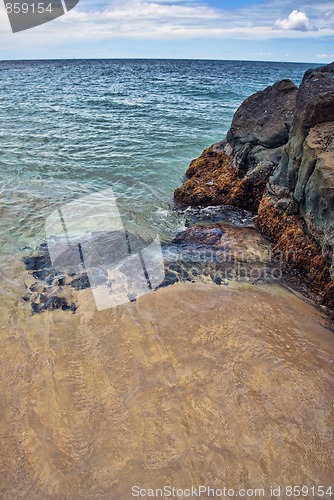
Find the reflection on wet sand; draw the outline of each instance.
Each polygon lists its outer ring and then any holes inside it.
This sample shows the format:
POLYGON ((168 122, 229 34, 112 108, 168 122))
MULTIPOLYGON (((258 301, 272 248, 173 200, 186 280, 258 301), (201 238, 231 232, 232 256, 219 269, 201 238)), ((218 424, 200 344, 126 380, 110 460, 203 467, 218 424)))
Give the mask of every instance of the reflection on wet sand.
POLYGON ((1 468, 0 498, 63 499, 87 498, 131 499, 131 487, 156 488, 169 484, 182 488, 203 484, 218 488, 265 487, 272 485, 329 485, 333 477, 333 334, 321 312, 280 286, 231 283, 220 287, 210 283, 175 284, 141 298, 136 303, 97 313, 89 290, 78 292, 79 308, 75 316, 59 310, 32 316, 29 306, 16 302, 9 296, 2 295, 1 334, 0 342, 2 391, 0 412, 1 468))

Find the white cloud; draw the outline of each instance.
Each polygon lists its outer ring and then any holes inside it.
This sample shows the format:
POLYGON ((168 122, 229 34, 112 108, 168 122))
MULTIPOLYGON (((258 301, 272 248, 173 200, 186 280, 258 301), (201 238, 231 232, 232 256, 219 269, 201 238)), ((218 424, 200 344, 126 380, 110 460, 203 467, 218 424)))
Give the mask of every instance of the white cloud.
POLYGON ((259 52, 253 53, 252 55, 259 57, 265 57, 270 56, 273 54, 270 52, 265 52, 261 51, 259 52))
MULTIPOLYGON (((233 9, 229 11, 222 8, 214 7, 193 1, 185 2, 156 0, 151 2, 144 0, 116 0, 111 4, 99 9, 87 6, 84 10, 75 10, 60 18, 57 22, 51 23, 41 30, 63 30, 64 23, 72 34, 78 33, 80 37, 91 36, 102 38, 129 37, 133 38, 162 39, 211 38, 252 40, 265 40, 283 38, 281 29, 273 29, 277 12, 272 5, 268 4, 268 9, 264 9, 262 4, 255 5, 250 8, 233 9)), ((291 28, 284 28, 284 38, 290 39, 294 38, 325 37, 334 36, 334 27, 330 23, 321 25, 316 31, 311 31, 313 24, 303 12, 293 11, 298 14, 291 13, 289 17, 291 28)), ((315 20, 318 25, 318 16, 315 20)))
MULTIPOLYGON (((334 22, 333 13, 323 0, 316 4, 308 0, 297 0, 299 10, 295 10, 285 19, 279 19, 276 23, 276 29, 272 29, 282 12, 291 0, 272 0, 247 7, 227 10, 222 7, 213 7, 208 1, 188 0, 97 0, 93 3, 89 0, 81 0, 76 8, 55 21, 16 35, 7 43, 22 43, 21 39, 28 37, 30 41, 35 34, 37 38, 50 42, 72 39, 84 40, 82 39, 106 40, 115 38, 150 39, 172 39, 176 40, 196 38, 255 40, 290 39, 324 38, 334 36, 334 22), (307 2, 303 5, 299 2, 307 2)), ((10 32, 7 16, 0 2, 0 32, 8 36, 10 32)), ((263 56, 269 56, 265 47, 263 56)))
POLYGON ((334 54, 316 54, 315 57, 319 59, 323 59, 330 60, 334 59, 334 54))
POLYGON ((310 21, 306 14, 297 10, 293 10, 287 18, 277 20, 275 24, 279 29, 284 30, 309 31, 312 29, 310 21))

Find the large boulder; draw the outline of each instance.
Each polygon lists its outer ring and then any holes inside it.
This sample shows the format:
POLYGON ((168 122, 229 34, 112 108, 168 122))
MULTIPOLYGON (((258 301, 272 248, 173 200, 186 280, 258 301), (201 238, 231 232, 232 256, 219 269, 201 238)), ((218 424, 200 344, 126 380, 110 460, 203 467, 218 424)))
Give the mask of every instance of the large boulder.
POLYGON ((254 94, 244 101, 235 114, 230 128, 227 135, 227 140, 232 149, 236 171, 241 175, 245 175, 260 165, 267 171, 279 163, 282 153, 283 147, 287 142, 295 108, 298 89, 291 80, 282 80, 260 92, 254 94))
POLYGON ((244 101, 235 114, 229 131, 227 135, 227 140, 233 148, 249 143, 252 146, 259 145, 265 148, 276 148, 287 143, 289 134, 289 130, 292 122, 298 88, 291 80, 282 80, 269 87, 262 91, 256 93, 244 101))

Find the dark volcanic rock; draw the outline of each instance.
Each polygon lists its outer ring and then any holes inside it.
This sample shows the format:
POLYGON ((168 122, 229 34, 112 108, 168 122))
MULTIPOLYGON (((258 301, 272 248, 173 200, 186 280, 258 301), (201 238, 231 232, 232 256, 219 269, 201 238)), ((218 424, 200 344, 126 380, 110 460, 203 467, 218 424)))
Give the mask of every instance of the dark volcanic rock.
POLYGON ((269 176, 280 161, 283 150, 283 146, 287 143, 296 103, 296 98, 298 90, 294 83, 289 80, 282 80, 260 92, 253 95, 243 102, 235 114, 227 137, 228 144, 231 148, 231 155, 235 169, 241 177, 245 176, 250 183, 262 181, 267 182, 269 176))
POLYGON ((243 102, 235 114, 229 131, 227 135, 227 139, 229 143, 235 150, 242 145, 249 144, 250 146, 259 145, 265 148, 276 148, 285 144, 288 140, 289 130, 291 125, 296 102, 297 88, 293 82, 289 80, 282 80, 264 90, 253 95, 243 102))
POLYGON ((322 302, 334 309, 334 85, 334 63, 327 66, 307 71, 299 89, 289 80, 284 80, 248 98, 236 112, 226 139, 208 149, 190 165, 183 186, 175 191, 175 202, 195 206, 228 204, 259 213, 258 224, 262 232, 271 238, 277 249, 288 252, 290 247, 296 259, 288 263, 312 287, 320 294, 322 302))
POLYGON ((68 303, 65 298, 57 296, 53 296, 48 299, 47 299, 43 305, 44 310, 52 310, 61 309, 64 311, 71 310, 69 311, 75 312, 76 308, 76 304, 68 304, 68 303))
MULTIPOLYGON (((77 308, 76 304, 63 296, 64 288, 66 285, 66 278, 64 273, 54 270, 49 256, 47 244, 39 248, 39 254, 35 254, 22 258, 27 270, 36 281, 30 285, 26 285, 28 293, 22 299, 26 302, 30 302, 33 314, 41 313, 48 310, 51 311, 59 309, 65 311, 76 312, 77 308)), ((76 279, 80 280, 80 276, 76 279)))
MULTIPOLYGON (((78 291, 108 285, 108 269, 128 259, 132 254, 144 249, 154 241, 152 236, 145 239, 134 233, 119 231, 102 231, 98 232, 92 232, 90 236, 83 238, 80 243, 76 242, 69 244, 65 237, 52 237, 51 252, 49 256, 49 245, 43 244, 38 249, 38 253, 23 257, 23 261, 32 278, 36 281, 27 285, 27 295, 21 298, 26 302, 30 302, 34 313, 39 313, 50 310, 76 311, 77 307, 73 302, 74 290, 78 291)), ((136 297, 131 294, 128 297, 130 301, 135 301, 136 297)))
POLYGON ((299 90, 297 98, 293 122, 286 151, 287 154, 283 157, 273 177, 272 182, 284 186, 288 187, 290 192, 294 192, 297 184, 304 150, 304 142, 311 129, 318 124, 322 124, 328 122, 334 122, 334 63, 327 66, 306 72, 299 90))
POLYGON ((87 274, 85 273, 80 276, 74 279, 70 284, 71 286, 77 290, 84 290, 90 288, 90 282, 87 274))
POLYGON ((38 302, 32 302, 32 309, 33 313, 40 313, 47 310, 52 311, 60 309, 64 311, 70 311, 74 313, 78 309, 75 303, 69 304, 68 301, 63 297, 54 295, 48 298, 42 296, 38 302))
POLYGON ((298 93, 296 109, 287 147, 278 167, 270 179, 269 188, 273 204, 277 207, 290 212, 300 214, 306 223, 308 231, 321 246, 324 257, 331 265, 331 273, 334 280, 334 63, 327 66, 306 72, 298 93))
POLYGON ((52 268, 51 267, 51 261, 49 255, 50 254, 44 253, 46 254, 38 255, 34 255, 22 258, 27 270, 32 271, 38 271, 48 269, 52 268))
POLYGON ((174 243, 177 244, 182 244, 195 243, 198 245, 218 245, 224 232, 220 227, 208 227, 194 226, 183 232, 175 238, 174 243))
POLYGON ((199 223, 184 230, 165 248, 166 277, 162 286, 166 286, 177 281, 194 281, 199 279, 203 281, 212 281, 217 284, 228 284, 228 280, 234 280, 250 282, 270 282, 281 278, 277 275, 278 267, 277 262, 271 260, 271 246, 254 227, 237 227, 225 222, 217 222, 215 223, 199 223))

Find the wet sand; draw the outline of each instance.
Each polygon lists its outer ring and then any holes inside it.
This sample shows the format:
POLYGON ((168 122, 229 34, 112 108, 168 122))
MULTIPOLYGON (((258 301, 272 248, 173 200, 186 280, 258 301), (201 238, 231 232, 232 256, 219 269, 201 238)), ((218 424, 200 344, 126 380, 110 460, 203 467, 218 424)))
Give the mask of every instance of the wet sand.
POLYGON ((29 306, 14 298, 8 282, 1 292, 0 349, 1 402, 0 411, 1 469, 0 494, 1 499, 131 499, 131 486, 138 485, 144 488, 160 488, 167 485, 183 488, 204 484, 217 488, 267 488, 272 485, 329 485, 333 480, 333 432, 334 338, 326 317, 317 309, 281 286, 231 283, 227 286, 217 286, 211 283, 177 284, 142 297, 136 303, 97 313, 89 290, 78 292, 79 308, 76 314, 58 311, 32 316, 29 306))

